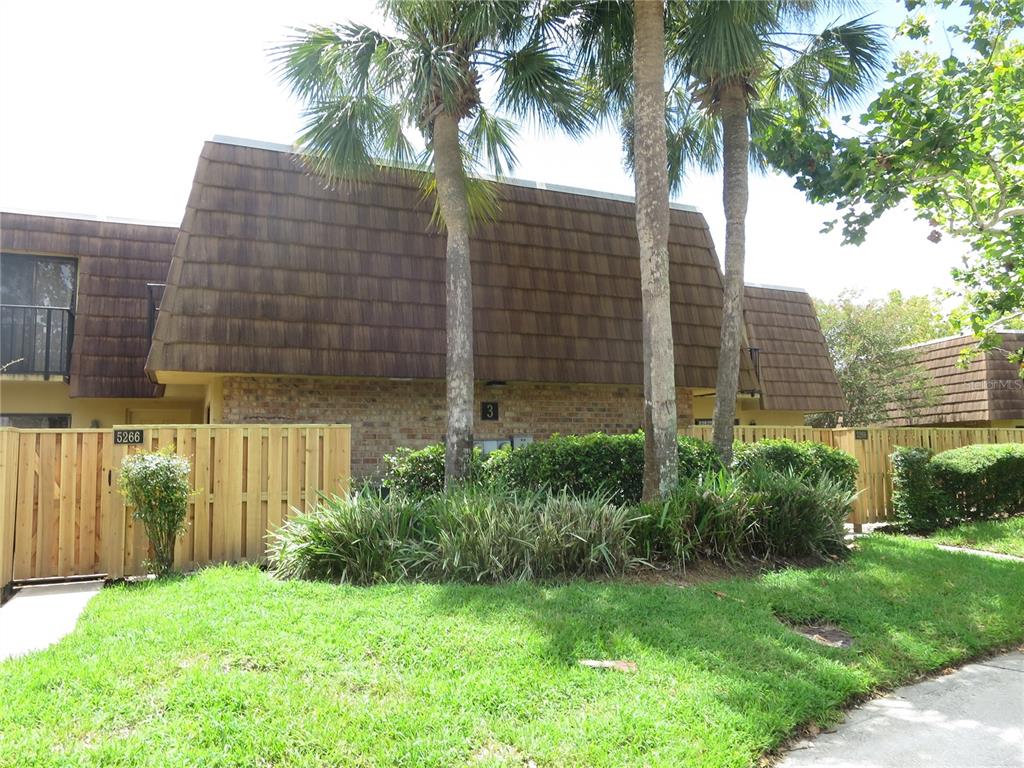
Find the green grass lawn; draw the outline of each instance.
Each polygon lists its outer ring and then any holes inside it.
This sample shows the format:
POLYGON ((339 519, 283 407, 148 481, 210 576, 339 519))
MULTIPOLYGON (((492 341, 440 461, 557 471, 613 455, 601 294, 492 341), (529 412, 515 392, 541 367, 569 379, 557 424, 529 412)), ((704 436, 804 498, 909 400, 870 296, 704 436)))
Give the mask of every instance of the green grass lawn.
POLYGON ((993 649, 1024 641, 1024 564, 942 552, 926 541, 880 536, 862 540, 854 558, 844 565, 688 586, 612 583, 501 586, 411 585, 356 588, 313 583, 278 583, 253 568, 218 568, 166 583, 106 589, 92 601, 73 634, 48 651, 0 664, 0 764, 7 766, 523 766, 533 759, 540 766, 748 766, 803 724, 833 722, 852 698, 993 649), (845 650, 820 646, 789 631, 777 618, 832 620, 853 634, 854 646, 845 650), (631 660, 639 666, 635 673, 587 669, 576 664, 582 658, 631 660))
POLYGON ((994 521, 985 521, 962 524, 954 528, 938 531, 929 538, 936 543, 979 549, 1024 557, 1024 514, 1006 520, 994 521))

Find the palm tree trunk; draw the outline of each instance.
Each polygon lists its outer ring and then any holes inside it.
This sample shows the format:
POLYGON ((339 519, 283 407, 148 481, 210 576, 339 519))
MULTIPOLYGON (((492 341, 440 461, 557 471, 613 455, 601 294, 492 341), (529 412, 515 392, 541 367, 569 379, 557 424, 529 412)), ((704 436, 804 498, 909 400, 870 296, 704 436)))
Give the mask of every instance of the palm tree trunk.
POLYGON ((743 335, 743 305, 745 242, 745 220, 748 204, 749 130, 745 86, 738 82, 725 85, 720 100, 720 109, 723 131, 723 200, 726 223, 724 295, 713 426, 713 442, 724 463, 731 462, 743 335))
POLYGON ((643 497, 647 499, 665 496, 673 490, 678 480, 677 418, 674 347, 672 333, 668 247, 669 221, 669 195, 665 114, 665 87, 664 6, 660 0, 634 0, 634 168, 636 196, 636 221, 640 259, 643 316, 645 463, 643 497))
POLYGON ((445 465, 445 486, 468 478, 471 467, 473 439, 474 369, 473 350, 473 311, 469 232, 469 211, 457 120, 446 114, 440 114, 434 119, 432 140, 438 202, 447 232, 446 255, 446 328, 447 340, 446 381, 447 419, 445 465))

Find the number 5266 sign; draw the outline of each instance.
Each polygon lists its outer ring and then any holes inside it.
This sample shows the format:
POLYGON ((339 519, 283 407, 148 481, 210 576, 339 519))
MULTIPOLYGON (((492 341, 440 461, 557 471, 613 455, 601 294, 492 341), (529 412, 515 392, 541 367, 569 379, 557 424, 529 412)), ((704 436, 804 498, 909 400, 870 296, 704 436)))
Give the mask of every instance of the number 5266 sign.
POLYGON ((144 436, 142 429, 114 429, 113 432, 114 445, 142 445, 144 436))

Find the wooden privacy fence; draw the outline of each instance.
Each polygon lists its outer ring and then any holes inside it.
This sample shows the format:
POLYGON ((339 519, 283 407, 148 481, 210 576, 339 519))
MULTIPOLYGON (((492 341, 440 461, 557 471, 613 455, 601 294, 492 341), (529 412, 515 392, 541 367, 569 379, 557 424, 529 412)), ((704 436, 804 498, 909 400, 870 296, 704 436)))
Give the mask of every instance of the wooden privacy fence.
MULTIPOLYGON (((192 485, 200 492, 189 502, 187 531, 176 546, 176 567, 186 569, 212 562, 260 561, 265 555, 265 534, 282 523, 293 508, 303 509, 321 493, 344 493, 350 484, 350 427, 342 425, 206 425, 198 426, 132 426, 143 433, 143 446, 116 445, 110 429, 36 430, 0 429, 0 589, 14 580, 105 573, 112 578, 140 574, 149 548, 143 530, 132 518, 116 488, 121 459, 131 451, 169 447, 192 459, 192 485)), ((747 442, 780 438, 816 441, 850 452, 859 462, 858 495, 851 520, 855 525, 886 520, 892 514, 892 480, 889 456, 897 446, 926 447, 937 452, 974 443, 1024 442, 1024 430, 977 428, 912 428, 816 429, 805 427, 736 427, 736 440, 747 442)), ((691 427, 685 433, 710 440, 710 427, 691 427)))
MULTIPOLYGON (((769 439, 785 439, 820 442, 845 451, 855 457, 859 463, 858 494, 850 520, 858 529, 865 523, 884 522, 892 517, 892 471, 889 457, 897 447, 923 447, 939 452, 977 443, 1024 443, 1024 429, 984 428, 910 428, 818 429, 807 427, 737 426, 735 430, 735 440, 746 443, 769 439)), ((692 436, 707 440, 711 440, 711 427, 692 427, 685 432, 692 436)))
POLYGON ((121 460, 130 452, 171 447, 176 453, 191 458, 191 485, 198 491, 188 504, 188 528, 176 545, 175 566, 186 569, 212 562, 260 561, 265 555, 265 534, 283 523, 293 508, 304 509, 322 493, 345 493, 350 484, 350 427, 346 425, 251 425, 131 426, 142 433, 142 445, 116 444, 111 429, 20 430, 0 427, 0 588, 19 580, 104 573, 111 578, 140 574, 149 549, 142 525, 133 520, 117 488, 121 460))

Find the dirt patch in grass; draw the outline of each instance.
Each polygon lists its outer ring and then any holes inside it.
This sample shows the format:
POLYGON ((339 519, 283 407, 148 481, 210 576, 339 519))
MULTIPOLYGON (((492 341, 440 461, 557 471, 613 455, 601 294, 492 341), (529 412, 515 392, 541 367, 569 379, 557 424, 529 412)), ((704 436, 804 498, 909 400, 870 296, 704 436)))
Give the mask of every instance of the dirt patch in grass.
POLYGON ((810 623, 808 624, 789 625, 793 631, 819 644, 837 648, 849 648, 853 642, 852 636, 847 632, 834 624, 828 623, 810 623))

